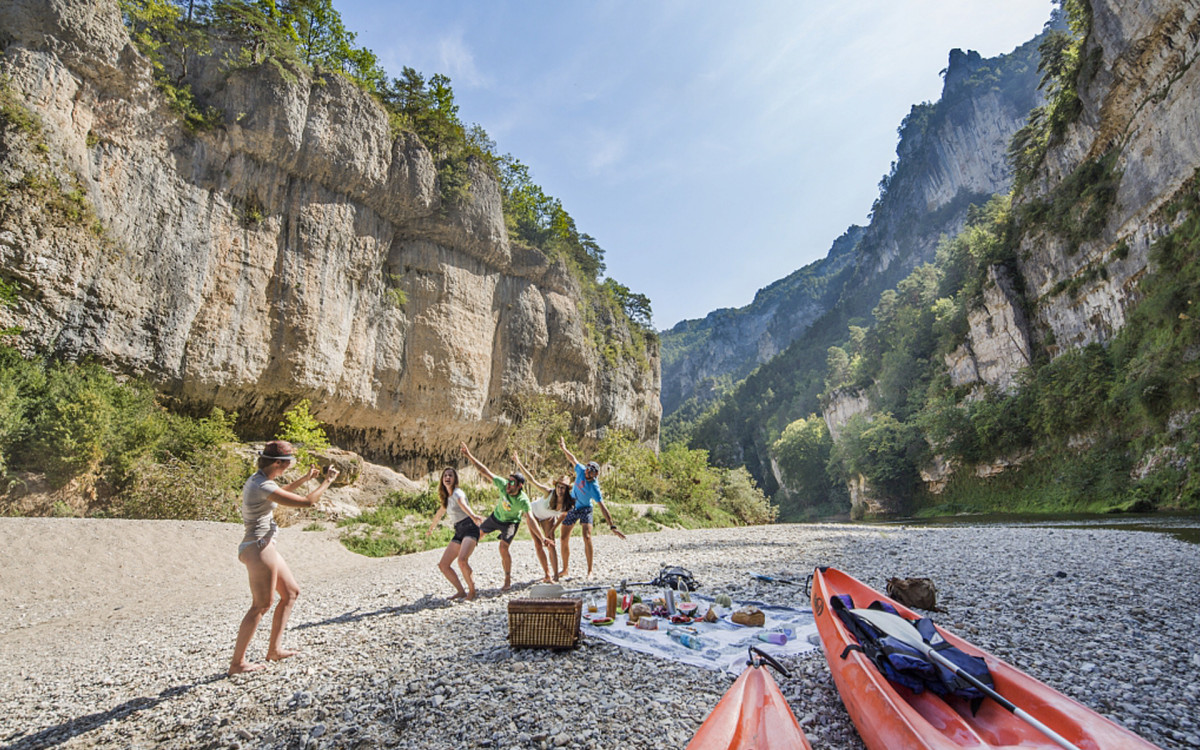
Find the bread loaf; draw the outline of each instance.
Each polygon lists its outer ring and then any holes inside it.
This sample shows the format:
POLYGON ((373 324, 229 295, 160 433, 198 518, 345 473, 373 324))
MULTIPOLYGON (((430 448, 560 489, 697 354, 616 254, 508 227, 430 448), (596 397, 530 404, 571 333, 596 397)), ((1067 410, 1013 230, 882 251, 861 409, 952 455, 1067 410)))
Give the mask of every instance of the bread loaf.
POLYGON ((762 627, 765 623, 765 615, 761 610, 754 606, 746 606, 734 612, 730 619, 735 623, 748 626, 755 626, 762 627))
POLYGON ((651 615, 652 611, 649 605, 640 602, 632 605, 628 613, 628 621, 635 623, 642 617, 651 615))

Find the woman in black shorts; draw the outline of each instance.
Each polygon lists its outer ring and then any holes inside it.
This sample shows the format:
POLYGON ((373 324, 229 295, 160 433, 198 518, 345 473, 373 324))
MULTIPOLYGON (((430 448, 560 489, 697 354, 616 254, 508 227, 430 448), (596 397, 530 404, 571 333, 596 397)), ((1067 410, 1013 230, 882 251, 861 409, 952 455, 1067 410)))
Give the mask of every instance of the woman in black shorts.
POLYGON ((439 481, 438 490, 441 506, 436 513, 426 536, 430 536, 444 515, 454 529, 454 537, 447 546, 438 564, 438 568, 458 592, 449 600, 472 600, 477 596, 469 559, 479 541, 481 518, 471 509, 464 492, 459 485, 459 479, 456 469, 449 467, 444 470, 439 481), (466 591, 451 565, 456 560, 466 586, 466 591))

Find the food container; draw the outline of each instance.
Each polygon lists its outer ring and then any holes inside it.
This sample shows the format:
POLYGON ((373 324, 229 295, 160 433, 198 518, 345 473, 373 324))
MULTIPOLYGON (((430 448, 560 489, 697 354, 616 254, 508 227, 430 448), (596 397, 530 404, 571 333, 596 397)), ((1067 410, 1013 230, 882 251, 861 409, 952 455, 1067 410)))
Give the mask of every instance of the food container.
POLYGON ((578 599, 513 599, 508 602, 509 640, 511 648, 541 648, 562 649, 575 647, 579 642, 582 602, 578 599))
POLYGON ((636 625, 637 629, 646 630, 658 630, 658 621, 656 617, 650 616, 642 616, 637 621, 636 625))

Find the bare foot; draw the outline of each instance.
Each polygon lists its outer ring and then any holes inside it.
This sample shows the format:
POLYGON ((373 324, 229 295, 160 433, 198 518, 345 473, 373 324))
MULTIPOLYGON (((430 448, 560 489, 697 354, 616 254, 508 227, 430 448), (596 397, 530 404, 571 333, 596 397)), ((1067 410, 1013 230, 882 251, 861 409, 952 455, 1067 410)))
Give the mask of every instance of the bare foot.
POLYGON ((510 578, 506 578, 504 584, 500 589, 502 592, 510 590, 512 585, 510 578))
POLYGON ((466 593, 461 591, 453 595, 448 598, 448 601, 453 601, 461 599, 467 598, 466 593))
POLYGON ((231 665, 227 673, 227 675, 231 676, 235 674, 245 673, 257 671, 265 669, 266 665, 263 664, 253 663, 243 661, 243 663, 231 665))
POLYGON ((557 582, 560 580, 560 576, 557 574, 556 573, 553 577, 553 581, 556 582, 557 582))
POLYGON ((475 599, 477 594, 473 589, 464 597, 464 601, 471 601, 475 599))
POLYGON ((552 581, 551 577, 550 575, 546 575, 542 580, 543 583, 551 583, 552 581))
POLYGON ((265 658, 269 661, 279 661, 296 655, 300 652, 297 650, 281 650, 274 652, 268 652, 265 658))

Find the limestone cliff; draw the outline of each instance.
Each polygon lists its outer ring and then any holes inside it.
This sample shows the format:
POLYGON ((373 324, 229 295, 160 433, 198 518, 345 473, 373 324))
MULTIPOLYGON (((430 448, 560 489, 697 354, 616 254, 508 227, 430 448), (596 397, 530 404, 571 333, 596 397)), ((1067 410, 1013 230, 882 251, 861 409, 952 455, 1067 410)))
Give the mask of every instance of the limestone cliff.
POLYGON ((1078 241, 1039 224, 1024 227, 1017 264, 1033 320, 1025 324, 1023 303, 1010 292, 993 291, 984 307, 972 313, 969 340, 947 362, 955 384, 978 382, 1009 389, 1016 373, 1030 364, 1029 338, 1044 347, 1051 356, 1095 342, 1105 342, 1124 325, 1126 307, 1138 299, 1138 285, 1147 272, 1149 247, 1172 228, 1160 211, 1176 197, 1200 167, 1197 114, 1200 110, 1200 68, 1194 64, 1200 51, 1200 6, 1164 1, 1129 4, 1091 0, 1091 31, 1083 51, 1089 61, 1078 84, 1082 114, 1050 149, 1030 185, 1016 199, 1017 208, 1038 201, 1061 199, 1062 186, 1090 165, 1103 164, 1093 179, 1114 180, 1115 188, 1094 235, 1078 241), (973 370, 979 351, 992 363, 989 371, 973 370))
POLYGON ((1195 65, 1200 49, 1200 7, 1195 3, 1153 0, 1132 4, 1106 0, 1091 0, 1091 30, 1082 53, 1089 62, 1078 83, 1082 113, 1047 155, 1041 171, 1020 200, 1025 202, 1054 197, 1054 191, 1089 164, 1109 158, 1116 189, 1097 235, 1076 244, 1051 231, 1028 231, 1022 239, 1021 272, 1034 305, 1035 333, 1052 354, 1094 342, 1105 342, 1124 325, 1124 311, 1137 297, 1137 284, 1146 272, 1150 244, 1171 229, 1160 214, 1200 167, 1200 66, 1195 65))
POLYGON ((657 441, 660 412, 657 344, 651 339, 645 357, 604 358, 585 323, 580 286, 563 263, 508 240, 498 186, 482 163, 472 164, 470 196, 453 204, 442 199, 434 158, 415 135, 391 132, 387 115, 370 97, 338 75, 283 74, 271 64, 226 73, 214 62, 199 66, 191 81, 200 99, 224 114, 221 125, 196 135, 183 128, 152 81, 150 63, 129 43, 115 0, 6 0, 0 7, 3 87, 37 117, 29 128, 4 122, 0 153, 3 194, 0 259, 4 279, 17 284, 21 297, 0 324, 21 324, 20 349, 70 358, 96 358, 115 370, 148 378, 185 403, 237 410, 247 424, 268 430, 286 407, 306 397, 340 443, 420 474, 453 455, 460 439, 475 444, 482 459, 499 457, 514 402, 539 393, 553 397, 571 411, 578 434, 593 438, 606 428, 629 429, 646 441, 657 441))
MULTIPOLYGON (((968 313, 966 339, 943 360, 952 386, 973 386, 964 404, 991 387, 998 394, 1022 391, 1061 356, 1091 344, 1107 344, 1125 328, 1130 310, 1159 291, 1151 283, 1174 288, 1151 256, 1154 243, 1193 219, 1197 190, 1200 161, 1197 114, 1200 101, 1200 4, 1159 0, 1131 3, 1090 0, 1086 5, 1081 67, 1069 82, 1078 95, 1078 113, 1060 130, 1049 130, 1046 151, 1013 197, 1012 262, 989 266, 979 301, 968 313)), ((1195 458, 1187 455, 1194 423, 1195 374, 1190 374, 1198 354, 1189 340, 1170 363, 1174 376, 1155 374, 1179 397, 1161 401, 1163 411, 1152 424, 1112 419, 1102 425, 1074 422, 1055 427, 1057 440, 1046 449, 1061 451, 1039 460, 1065 466, 1080 461, 1079 454, 1116 434, 1122 445, 1105 455, 1121 458, 1102 470, 1136 484, 1167 462, 1179 478, 1195 472, 1195 458)), ((1012 470, 1035 453, 1027 444, 1009 455, 989 449, 976 452, 978 464, 965 466, 936 454, 921 470, 926 492, 939 494, 956 471, 970 471, 981 479, 1012 470)), ((1162 487, 1107 490, 1112 507, 1146 508, 1183 502, 1188 491, 1162 478, 1162 487)), ((857 513, 876 511, 878 491, 854 476, 849 487, 857 513)), ((1133 365, 1113 376, 1151 403, 1155 384, 1137 381, 1144 373, 1133 365)), ((1138 310, 1142 320, 1165 317, 1167 330, 1186 332, 1187 311, 1138 310)), ((1123 336, 1123 345, 1167 346, 1150 334, 1140 343, 1123 336)), ((1072 393, 1081 403, 1098 398, 1094 393, 1072 393)), ((1183 309, 1192 304, 1190 291, 1179 298, 1183 309)))
MULTIPOLYGON (((945 73, 942 97, 938 102, 915 105, 900 126, 896 161, 881 185, 881 194, 872 209, 872 218, 847 257, 841 257, 835 296, 822 300, 826 307, 805 319, 806 329, 793 329, 789 346, 765 362, 725 399, 713 416, 705 418, 691 436, 694 445, 709 449, 715 460, 732 465, 744 464, 767 491, 774 494, 778 486, 770 467, 769 444, 791 421, 821 410, 818 395, 823 390, 827 349, 846 340, 849 325, 865 325, 883 290, 891 288, 917 266, 933 260, 939 239, 962 230, 970 205, 984 203, 991 195, 1009 191, 1012 177, 1005 156, 1008 140, 1026 121, 1029 111, 1041 100, 1037 88, 1037 43, 1035 39, 1008 54, 985 60, 977 53, 952 50, 945 73)), ((731 339, 747 327, 735 328, 721 319, 688 357, 692 361, 722 360, 712 343, 731 339)), ((664 364, 664 394, 674 393, 682 376, 664 364)), ((683 359, 676 351, 675 331, 662 337, 669 359, 683 359)), ((763 310, 777 317, 783 310, 763 310)))

